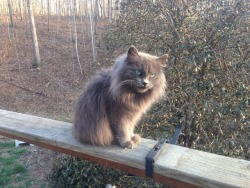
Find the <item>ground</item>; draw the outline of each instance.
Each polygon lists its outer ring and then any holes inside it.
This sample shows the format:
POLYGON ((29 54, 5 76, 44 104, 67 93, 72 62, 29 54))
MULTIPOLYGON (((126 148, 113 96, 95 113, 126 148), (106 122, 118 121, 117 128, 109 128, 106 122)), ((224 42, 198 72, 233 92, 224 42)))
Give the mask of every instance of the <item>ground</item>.
MULTIPOLYGON (((81 72, 75 49, 76 43, 72 42, 71 33, 73 30, 73 21, 66 17, 51 17, 50 24, 50 30, 48 30, 46 17, 40 16, 35 16, 41 61, 39 68, 33 68, 32 63, 34 59, 31 34, 30 29, 25 19, 21 20, 16 14, 14 18, 15 22, 14 28, 10 28, 6 22, 7 16, 0 16, 0 88, 0 109, 35 115, 65 121, 72 122, 75 103, 78 95, 84 83, 98 65, 99 66, 97 62, 93 62, 90 29, 87 20, 82 24, 79 17, 77 21, 78 39, 77 44, 80 62, 82 68, 83 74, 81 72), (82 30, 84 30, 84 41, 83 34, 82 30)), ((35 146, 24 146, 29 151, 21 155, 19 161, 28 168, 28 176, 32 177, 38 181, 32 183, 30 187, 37 187, 37 183, 48 185, 48 179, 47 177, 56 158, 61 156, 62 154, 51 151, 35 146)), ((101 52, 101 48, 97 47, 100 46, 99 37, 105 23, 100 20, 96 28, 97 32, 95 36, 96 43, 97 57, 101 52)), ((5 141, 10 139, 5 137, 0 137, 0 141, 5 141)))
MULTIPOLYGON (((28 180, 29 184, 27 187, 31 188, 44 187, 48 187, 49 185, 49 177, 52 167, 54 163, 59 157, 63 156, 63 154, 45 149, 37 146, 25 144, 26 145, 21 145, 17 148, 13 150, 22 149, 26 151, 21 153, 17 160, 17 162, 23 165, 27 168, 28 172, 24 179, 17 181, 12 180, 9 186, 14 186, 16 187, 24 185, 28 180)), ((6 137, 0 136, 0 143, 3 142, 8 142, 13 140, 11 139, 6 137)), ((3 150, 2 148, 1 152, 1 156, 7 155, 10 152, 7 150, 3 150)), ((17 173, 15 175, 16 177, 21 176, 19 175, 21 174, 17 173)))

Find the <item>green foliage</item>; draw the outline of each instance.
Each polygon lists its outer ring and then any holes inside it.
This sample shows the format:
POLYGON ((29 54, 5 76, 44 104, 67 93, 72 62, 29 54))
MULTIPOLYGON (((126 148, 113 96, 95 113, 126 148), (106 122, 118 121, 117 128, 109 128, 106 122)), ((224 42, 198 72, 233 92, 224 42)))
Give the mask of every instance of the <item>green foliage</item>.
POLYGON ((0 142, 0 149, 9 148, 10 147, 14 147, 15 145, 15 143, 13 142, 0 142))
POLYGON ((57 162, 54 166, 50 177, 51 181, 51 187, 68 188, 81 188, 100 187, 104 187, 108 184, 115 185, 117 188, 122 187, 132 187, 130 188, 137 187, 135 188, 144 187, 149 187, 162 188, 167 187, 149 180, 144 180, 144 179, 125 174, 119 171, 110 169, 97 164, 89 162, 85 160, 80 159, 69 156, 65 156, 60 159, 57 162))
POLYGON ((226 2, 221 0, 211 1, 204 0, 180 1, 172 0, 168 1, 160 0, 156 1, 148 0, 143 1, 139 0, 135 1, 129 0, 123 2, 121 12, 116 22, 108 26, 103 35, 103 42, 109 55, 114 57, 123 52, 132 44, 144 51, 159 55, 167 52, 170 56, 165 73, 168 81, 168 88, 165 102, 158 105, 143 121, 139 129, 144 136, 153 135, 153 138, 159 138, 164 131, 170 131, 160 125, 168 125, 169 118, 174 125, 181 121, 185 126, 180 139, 180 144, 189 147, 220 154, 248 159, 250 158, 249 143, 250 112, 249 108, 250 88, 249 82, 250 62, 250 37, 249 32, 250 22, 249 15, 250 5, 249 1, 239 1, 231 0, 226 2), (161 121, 155 122, 156 119, 161 121))
POLYGON ((15 148, 15 145, 13 141, 9 142, 0 142, 0 150, 3 151, 4 155, 1 155, 0 153, 0 187, 5 187, 13 181, 18 182, 22 180, 22 179, 26 177, 27 171, 26 167, 21 164, 17 162, 17 158, 21 155, 20 154, 27 152, 27 150, 18 148, 15 148))

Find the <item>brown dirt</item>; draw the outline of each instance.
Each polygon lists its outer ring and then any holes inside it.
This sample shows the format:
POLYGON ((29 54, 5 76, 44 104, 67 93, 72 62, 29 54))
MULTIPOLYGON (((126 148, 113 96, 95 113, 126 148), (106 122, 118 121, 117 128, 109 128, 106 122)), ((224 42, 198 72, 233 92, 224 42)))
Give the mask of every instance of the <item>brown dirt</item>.
MULTIPOLYGON (((97 62, 92 62, 92 53, 90 33, 90 27, 86 19, 84 25, 86 49, 82 41, 82 26, 79 19, 77 23, 78 33, 78 48, 80 61, 84 74, 81 75, 74 48, 75 43, 72 43, 70 32, 72 28, 72 21, 67 17, 61 17, 59 23, 56 17, 51 17, 50 26, 50 30, 48 31, 46 16, 35 16, 41 60, 40 68, 32 68, 33 52, 31 33, 27 25, 27 21, 15 17, 15 27, 8 30, 8 25, 5 18, 0 19, 0 99, 0 109, 2 109, 39 116, 71 122, 72 120, 75 102, 78 94, 86 80, 97 65, 97 62)), ((62 155, 36 146, 32 147, 25 146, 30 151, 20 157, 20 162, 24 164, 28 167, 28 175, 39 182, 48 185, 48 181, 47 177, 56 158, 62 155)), ((97 32, 96 37, 97 42, 105 22, 100 21, 97 26, 97 32)), ((101 48, 97 48, 97 54, 101 54, 101 48)), ((1 137, 1 141, 5 141, 9 138, 1 137)), ((35 183, 32 187, 37 187, 35 183)))
POLYGON ((35 188, 40 186, 38 185, 43 185, 47 187, 49 186, 49 178, 52 168, 51 168, 56 160, 57 159, 63 155, 63 154, 48 150, 45 149, 37 146, 22 146, 25 147, 28 151, 28 152, 21 155, 19 161, 19 162, 23 164, 27 167, 28 171, 28 175, 29 179, 35 180, 31 182, 31 184, 30 188, 35 188))

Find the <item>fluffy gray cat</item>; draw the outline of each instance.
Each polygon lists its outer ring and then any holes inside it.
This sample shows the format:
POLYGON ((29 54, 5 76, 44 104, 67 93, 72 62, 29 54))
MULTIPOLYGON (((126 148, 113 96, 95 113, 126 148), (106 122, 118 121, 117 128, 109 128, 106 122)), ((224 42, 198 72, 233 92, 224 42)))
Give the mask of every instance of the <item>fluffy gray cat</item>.
POLYGON ((164 92, 166 87, 166 83, 165 76, 162 70, 168 57, 167 54, 160 57, 153 56, 142 52, 138 52, 134 46, 131 46, 126 54, 119 57, 111 68, 100 71, 91 78, 84 88, 78 99, 74 123, 75 135, 78 140, 95 145, 102 146, 110 145, 113 141, 117 140, 123 148, 133 149, 135 143, 139 142, 140 136, 134 133, 134 129, 142 114, 146 112, 152 104, 164 96, 164 92))

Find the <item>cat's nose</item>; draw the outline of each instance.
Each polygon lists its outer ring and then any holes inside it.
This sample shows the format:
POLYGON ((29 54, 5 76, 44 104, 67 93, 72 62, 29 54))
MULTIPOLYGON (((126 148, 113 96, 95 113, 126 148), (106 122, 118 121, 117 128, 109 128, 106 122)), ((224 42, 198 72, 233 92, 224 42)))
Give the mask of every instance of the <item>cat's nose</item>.
POLYGON ((148 80, 146 79, 145 78, 142 82, 142 83, 145 88, 148 84, 148 80))

